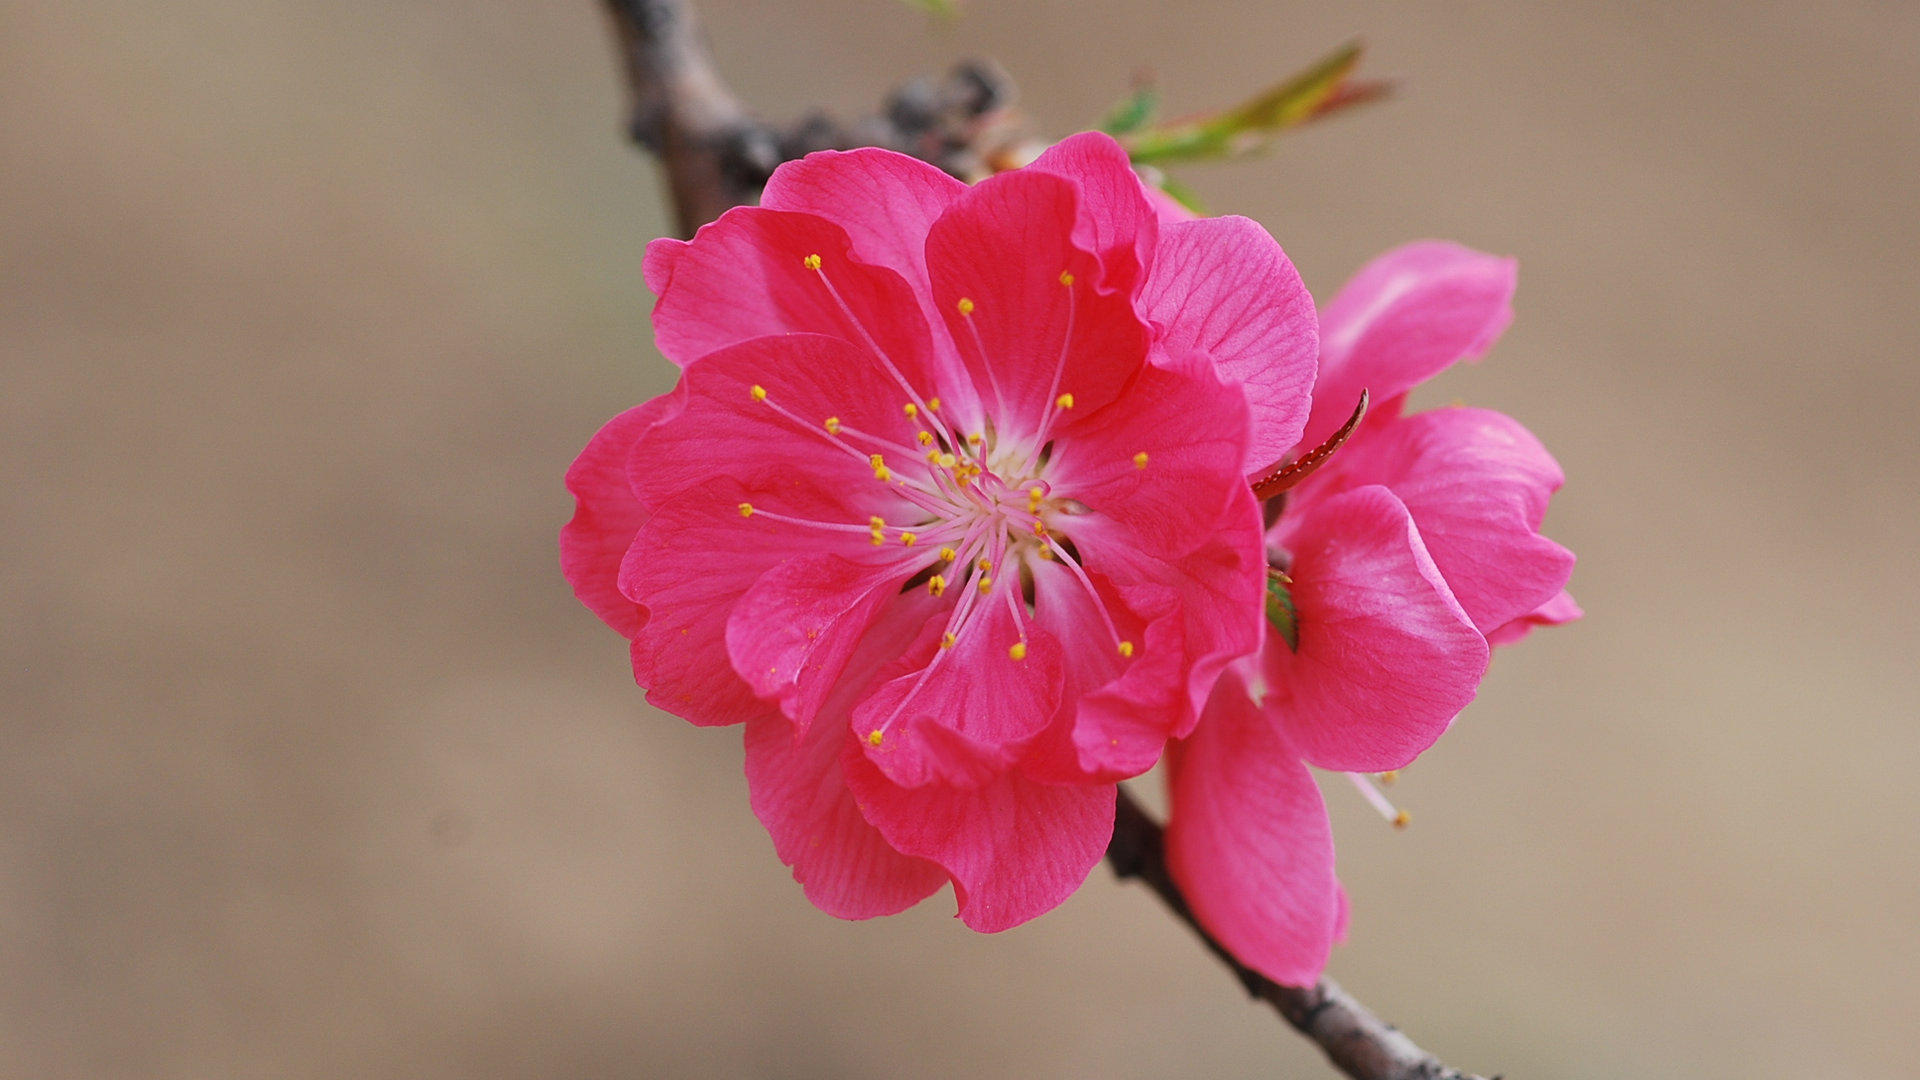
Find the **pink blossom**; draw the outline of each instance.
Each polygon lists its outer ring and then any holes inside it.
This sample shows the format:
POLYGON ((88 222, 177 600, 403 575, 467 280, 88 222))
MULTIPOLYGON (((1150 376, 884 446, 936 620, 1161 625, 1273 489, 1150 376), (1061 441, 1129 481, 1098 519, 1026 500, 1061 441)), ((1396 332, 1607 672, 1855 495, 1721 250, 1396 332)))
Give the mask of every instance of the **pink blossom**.
POLYGON ((1297 642, 1270 632, 1258 665, 1222 678, 1196 731, 1171 754, 1168 862, 1204 925, 1244 962, 1282 983, 1304 985, 1317 978, 1346 921, 1326 812, 1307 766, 1359 774, 1401 769, 1434 742, 1474 695, 1494 644, 1515 640, 1533 626, 1568 621, 1580 613, 1564 590, 1574 556, 1539 533, 1549 498, 1564 480, 1557 464, 1527 429, 1498 412, 1458 407, 1404 415, 1406 391, 1457 361, 1482 356, 1511 320, 1514 263, 1449 244, 1428 241, 1397 249, 1367 265, 1325 308, 1314 406, 1297 452, 1307 451, 1341 427, 1364 387, 1376 406, 1330 463, 1288 494, 1284 512, 1268 537, 1271 552, 1286 569, 1297 642))
POLYGON ((618 416, 591 440, 567 477, 579 509, 562 534, 562 565, 581 600, 630 640, 634 674, 652 703, 699 725, 744 724, 751 804, 815 905, 848 919, 894 913, 952 881, 963 921, 981 931, 1011 927, 1062 902, 1098 860, 1111 834, 1116 781, 1151 767, 1170 738, 1189 735, 1220 671, 1259 648, 1264 562, 1259 512, 1244 477, 1296 445, 1307 423, 1316 345, 1313 305, 1277 244, 1245 218, 1161 224, 1117 144, 1086 134, 1061 142, 1029 167, 968 187, 911 158, 875 149, 816 154, 777 170, 759 207, 734 209, 687 242, 656 240, 645 258, 659 348, 684 370, 676 390, 618 416))

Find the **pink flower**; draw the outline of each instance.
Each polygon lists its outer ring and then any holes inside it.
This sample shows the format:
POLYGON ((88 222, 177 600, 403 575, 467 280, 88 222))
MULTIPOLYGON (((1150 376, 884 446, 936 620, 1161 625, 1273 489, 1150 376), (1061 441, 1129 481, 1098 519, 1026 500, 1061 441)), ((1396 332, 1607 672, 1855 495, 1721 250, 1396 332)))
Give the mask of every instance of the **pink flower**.
POLYGON ((1367 265, 1323 311, 1319 380, 1299 452, 1339 430, 1364 387, 1376 405, 1332 462, 1291 492, 1268 542, 1292 579, 1278 605, 1290 601, 1297 642, 1270 632, 1257 667, 1222 678, 1196 731, 1171 754, 1168 862, 1204 925, 1243 961, 1279 982, 1306 986, 1318 977, 1346 919, 1326 812, 1308 766, 1359 774, 1402 768, 1434 742, 1475 694, 1493 643, 1515 640, 1533 625, 1576 619, 1580 611, 1564 590, 1574 556, 1538 533, 1550 496, 1564 480, 1556 463, 1528 431, 1497 411, 1452 407, 1403 416, 1406 391, 1455 362, 1483 355, 1511 320, 1514 263, 1449 244, 1428 241, 1397 249, 1367 265), (1257 705, 1248 683, 1264 687, 1257 705))
POLYGON ((968 187, 911 158, 879 150, 816 154, 777 170, 759 207, 732 210, 688 242, 656 240, 645 259, 659 348, 684 370, 676 391, 621 414, 592 439, 567 478, 579 509, 562 535, 562 564, 580 599, 631 641, 632 666, 650 701, 699 725, 744 724, 751 804, 814 904, 854 919, 900 911, 951 880, 967 925, 997 931, 1042 913, 1072 893, 1101 855, 1112 831, 1115 781, 1151 767, 1169 738, 1189 734, 1220 671, 1259 648, 1264 564, 1259 513, 1244 477, 1294 446, 1307 422, 1316 343, 1313 306, 1280 248, 1255 224, 1235 217, 1161 225, 1118 145, 1101 135, 1065 140, 1029 167, 968 187))

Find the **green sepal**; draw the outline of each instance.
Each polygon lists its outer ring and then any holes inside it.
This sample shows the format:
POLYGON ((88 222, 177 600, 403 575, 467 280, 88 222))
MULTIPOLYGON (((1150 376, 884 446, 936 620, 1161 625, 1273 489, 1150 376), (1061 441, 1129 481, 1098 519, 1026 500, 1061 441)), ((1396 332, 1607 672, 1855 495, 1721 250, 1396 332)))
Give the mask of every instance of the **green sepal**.
POLYGON ((1230 108, 1126 132, 1120 140, 1136 164, 1157 164, 1218 158, 1260 150, 1274 134, 1384 93, 1384 84, 1349 82, 1362 52, 1357 41, 1340 48, 1303 71, 1230 108))

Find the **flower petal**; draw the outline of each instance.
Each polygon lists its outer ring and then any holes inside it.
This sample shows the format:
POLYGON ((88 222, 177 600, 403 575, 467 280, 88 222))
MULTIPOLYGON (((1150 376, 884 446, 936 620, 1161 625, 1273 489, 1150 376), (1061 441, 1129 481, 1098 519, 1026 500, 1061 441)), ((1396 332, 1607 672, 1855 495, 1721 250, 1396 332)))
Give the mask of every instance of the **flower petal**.
POLYGON ((1318 358, 1318 322, 1311 298, 1287 256, 1263 227, 1244 217, 1229 216, 1194 220, 1164 227, 1141 300, 1141 311, 1157 328, 1156 345, 1173 354, 1196 352, 1209 358, 1223 379, 1245 387, 1252 415, 1252 438, 1241 466, 1248 474, 1277 462, 1299 441, 1307 421, 1318 358))
POLYGON ((841 494, 841 521, 863 525, 872 513, 890 519, 907 505, 890 484, 877 481, 868 457, 871 446, 849 434, 832 435, 824 424, 831 416, 853 429, 897 443, 912 445, 916 429, 902 411, 903 393, 866 350, 836 338, 805 333, 751 340, 719 350, 686 367, 673 396, 675 413, 646 432, 630 461, 630 481, 643 505, 654 505, 718 475, 756 476, 783 469, 804 471, 824 488, 841 494))
POLYGON ((1516 643, 1537 627, 1559 625, 1582 618, 1585 613, 1568 592, 1564 590, 1536 610, 1499 627, 1487 635, 1490 645, 1498 646, 1516 643))
POLYGON ((1367 486, 1292 510, 1281 520, 1279 536, 1292 554, 1292 594, 1300 630, 1297 653, 1272 634, 1264 651, 1268 706, 1307 761, 1324 769, 1379 772, 1402 767, 1433 743, 1472 698, 1488 662, 1488 646, 1451 593, 1426 550, 1407 508, 1385 487, 1367 486))
POLYGON ((1100 132, 1088 131, 1069 136, 1043 151, 1025 170, 1060 176, 1074 182, 1081 192, 1078 241, 1099 255, 1106 270, 1100 282, 1104 288, 1133 296, 1157 245, 1158 217, 1126 152, 1112 137, 1100 132))
POLYGON ((1573 572, 1574 554, 1538 533, 1551 497, 1565 481, 1561 469, 1539 441, 1517 421, 1492 410, 1459 407, 1433 410, 1386 421, 1367 430, 1295 495, 1302 502, 1372 483, 1386 486, 1404 503, 1416 522, 1421 538, 1452 593, 1484 634, 1538 608, 1559 593, 1573 572))
POLYGON ((576 499, 576 513, 560 533, 561 568, 579 600, 611 627, 629 638, 646 619, 646 611, 619 592, 618 571, 627 550, 648 515, 633 493, 628 480, 628 458, 638 439, 668 411, 672 398, 663 395, 628 410, 606 423, 589 441, 566 475, 566 486, 576 499))
POLYGON ((845 534, 790 526, 761 516, 744 520, 737 509, 740 502, 778 503, 799 514, 825 514, 837 511, 838 502, 814 488, 804 476, 783 469, 747 481, 719 475, 660 504, 636 536, 623 562, 619 580, 620 592, 649 610, 649 618, 632 634, 632 657, 637 681, 648 689, 648 701, 701 726, 738 723, 769 710, 729 661, 725 634, 732 608, 762 574, 779 562, 796 556, 847 550, 848 544, 866 544, 845 534))
MULTIPOLYGON (((806 213, 829 221, 847 231, 853 258, 897 272, 922 297, 930 291, 925 261, 925 239, 933 222, 966 191, 967 185, 924 161, 884 149, 866 148, 845 151, 820 151, 778 166, 766 186, 759 204, 766 209, 806 213)), ((937 326, 939 319, 928 305, 928 324, 937 326)))
MULTIPOLYGON (((923 398, 938 395, 928 322, 908 280, 892 269, 863 262, 851 254, 851 238, 839 225, 812 215, 741 206, 700 229, 691 243, 675 248, 676 241, 656 241, 649 249, 650 278, 663 285, 652 316, 657 343, 667 358, 683 367, 719 349, 762 336, 814 332, 835 337, 885 357, 879 367, 890 361, 923 398)), ((906 401, 906 392, 896 387, 888 398, 906 401)))
POLYGON ((1236 674, 1222 677, 1193 736, 1172 749, 1169 772, 1170 812, 1165 835, 1168 866, 1202 926, 1242 962, 1276 982, 1293 986, 1311 986, 1323 970, 1343 921, 1330 824, 1316 782, 1274 722, 1254 706, 1236 674))
POLYGON ((1113 589, 1124 602, 1107 604, 1135 649, 1125 665, 1116 662, 1106 629, 1071 581, 1058 580, 1067 571, 1046 563, 1052 578, 1035 573, 1036 620, 1072 645, 1066 662, 1085 687, 1067 733, 1071 759, 1061 762, 1059 745, 1029 770, 1033 775, 1062 780, 1072 776, 1113 780, 1140 774, 1157 762, 1168 739, 1189 734, 1215 681, 1228 664, 1259 649, 1265 565, 1262 549, 1251 539, 1257 530, 1258 506, 1243 484, 1230 518, 1209 530, 1205 544, 1169 564, 1123 548, 1083 548, 1091 578, 1121 582, 1113 589), (1128 610, 1149 620, 1142 631, 1131 631, 1128 610))
POLYGON ((928 600, 905 597, 885 611, 855 652, 824 709, 823 718, 800 737, 791 723, 774 713, 750 720, 745 727, 746 773, 753 811, 771 834, 779 857, 790 867, 811 902, 835 917, 855 919, 891 914, 913 905, 946 883, 948 875, 936 864, 896 852, 860 813, 842 772, 841 756, 854 742, 847 715, 851 702, 896 650, 899 636, 910 633, 927 617, 928 600))
POLYGON ((1486 254, 1451 243, 1424 240, 1395 249, 1368 263, 1325 308, 1320 319, 1320 362, 1311 415, 1299 446, 1310 449, 1338 429, 1353 409, 1362 388, 1371 391, 1375 416, 1393 415, 1403 392, 1459 361, 1483 356, 1511 321, 1516 261, 1486 254))
POLYGON ((1101 858, 1112 835, 1116 788, 1112 785, 1052 785, 1036 783, 1016 773, 1002 773, 983 786, 962 789, 935 783, 907 789, 894 784, 857 748, 842 754, 847 781, 864 815, 896 850, 940 863, 954 882, 960 918, 975 931, 996 932, 1016 926, 1057 906, 1074 892, 1101 858))
POLYGON ((982 405, 997 421, 1001 440, 1036 437, 1058 394, 1072 394, 1076 412, 1089 412, 1111 402, 1145 363, 1148 334, 1127 296, 1099 287, 1101 262, 1075 238, 1080 196, 1075 184, 1060 177, 1022 170, 995 175, 969 189, 932 227, 927 241, 927 256, 935 298, 950 334, 971 374, 982 405))
POLYGON ((1049 468, 1058 495, 1083 502, 1092 512, 1059 525, 1075 542, 1126 546, 1155 557, 1171 560, 1199 546, 1219 525, 1246 486, 1243 467, 1247 433, 1247 407, 1244 394, 1222 381, 1202 357, 1190 356, 1144 369, 1125 397, 1060 429, 1049 468))
POLYGON ((837 554, 800 555, 777 563, 760 576, 733 607, 726 629, 726 644, 733 666, 761 698, 778 702, 784 714, 802 729, 810 725, 841 676, 850 657, 883 606, 900 596, 899 587, 916 569, 891 550, 883 562, 870 557, 859 561, 837 554))
POLYGON ((1017 627, 1007 597, 1018 578, 1005 575, 965 618, 950 649, 941 647, 952 607, 936 610, 912 645, 882 674, 885 679, 853 709, 853 727, 865 752, 893 783, 909 787, 932 783, 970 787, 989 782, 998 771, 1008 768, 1057 711, 1062 695, 1061 647, 1051 634, 1032 624, 1017 627), (1012 649, 1023 641, 1022 659, 1013 659, 1012 649), (870 741, 877 730, 882 741, 870 741))

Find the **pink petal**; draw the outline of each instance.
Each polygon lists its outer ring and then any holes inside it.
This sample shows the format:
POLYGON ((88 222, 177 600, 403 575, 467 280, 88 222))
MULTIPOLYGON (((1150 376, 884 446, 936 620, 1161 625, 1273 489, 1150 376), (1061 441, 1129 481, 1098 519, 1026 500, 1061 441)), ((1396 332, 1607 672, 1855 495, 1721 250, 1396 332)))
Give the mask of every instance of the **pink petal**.
POLYGON ((1164 228, 1141 299, 1141 311, 1157 328, 1157 344, 1172 355, 1195 352, 1210 358, 1225 381, 1244 385, 1252 412, 1253 436, 1242 462, 1242 472, 1251 473, 1277 462, 1299 441, 1307 420, 1318 357, 1318 323, 1311 298, 1289 260, 1265 229, 1244 217, 1217 217, 1184 222, 1164 228))
POLYGON ((1284 723, 1289 739, 1309 762, 1324 769, 1374 772, 1402 767, 1433 743, 1474 695, 1488 660, 1488 646, 1449 590, 1425 548, 1407 508, 1385 487, 1367 486, 1307 505, 1291 507, 1281 523, 1281 538, 1294 557, 1290 570, 1299 630, 1298 653, 1273 633, 1264 652, 1269 710, 1284 723))
POLYGON ((891 914, 911 906, 947 882, 947 875, 938 865, 896 852, 860 813, 842 772, 841 755, 854 743, 847 715, 852 700, 897 649, 897 639, 925 620, 930 605, 923 599, 904 598, 885 613, 857 649, 826 706, 824 718, 798 737, 792 724, 775 714, 756 718, 746 725, 746 773, 753 811, 768 829, 780 858, 790 867, 811 902, 833 916, 854 919, 891 914))
POLYGON ((1222 678, 1194 734, 1172 750, 1169 773, 1170 813, 1165 836, 1168 866, 1203 926, 1245 964, 1278 983, 1300 987, 1313 984, 1323 970, 1342 921, 1331 829, 1317 784, 1276 724, 1252 704, 1237 674, 1222 678))
POLYGON ((1575 566, 1572 553, 1538 533, 1552 494, 1564 483, 1561 469, 1537 439, 1514 419, 1488 409, 1446 408, 1393 419, 1372 427, 1341 450, 1331 470, 1325 470, 1295 495, 1301 502, 1376 483, 1390 488, 1413 516, 1423 542, 1454 596, 1484 634, 1537 608, 1560 592, 1575 566))
POLYGON ((1459 361, 1484 355, 1512 319, 1511 299, 1515 288, 1516 262, 1441 241, 1422 241, 1390 251, 1366 265, 1325 308, 1320 319, 1320 362, 1312 412, 1300 445, 1310 449, 1335 431, 1352 411, 1362 388, 1370 391, 1378 414, 1391 415, 1394 401, 1408 389, 1459 361))
MULTIPOLYGON (((664 285, 652 316, 657 342, 664 355, 683 367, 719 349, 758 337, 795 333, 816 333, 836 337, 870 352, 876 347, 925 398, 937 394, 928 322, 909 282, 893 269, 863 262, 851 254, 851 241, 843 228, 814 215, 742 206, 701 229, 691 243, 677 248, 655 241, 661 255, 649 257, 652 278, 664 285), (819 268, 808 268, 812 256, 819 256, 819 268), (660 267, 670 252, 671 266, 660 267)), ((896 388, 890 397, 906 401, 905 391, 896 388)))
POLYGON ((886 562, 869 557, 860 562, 838 554, 801 555, 780 562, 762 574, 733 607, 726 630, 727 649, 734 667, 761 698, 778 702, 784 714, 800 727, 807 728, 837 684, 851 655, 884 604, 899 598, 901 585, 917 569, 890 548, 886 562))
POLYGON ((1112 833, 1116 788, 1111 785, 1050 785, 1033 782, 1015 773, 1002 773, 985 785, 965 789, 933 784, 911 788, 896 787, 859 749, 851 748, 842 755, 847 782, 864 815, 896 850, 940 863, 953 880, 961 919, 975 931, 996 932, 1016 926, 1057 906, 1075 891, 1104 853, 1112 833))
POLYGON ((1107 271, 1101 283, 1107 289, 1132 294, 1157 247, 1158 217, 1126 152, 1111 136, 1092 130, 1067 137, 1041 153, 1026 170, 1060 176, 1074 182, 1080 190, 1080 232, 1075 239, 1099 255, 1107 271))
POLYGON ((932 783, 960 786, 983 785, 1012 764, 1053 715, 1061 702, 1061 647, 1051 634, 1031 623, 1016 627, 1006 590, 1019 587, 1003 575, 990 595, 979 598, 976 608, 956 632, 952 648, 940 648, 951 608, 945 605, 928 619, 919 636, 881 676, 886 678, 853 709, 853 728, 865 752, 893 783, 908 787, 932 783), (1012 659, 1012 647, 1025 640, 1024 659, 1012 659), (871 742, 871 733, 883 730, 880 743, 871 742))
POLYGON ((1099 287, 1101 262, 1075 239, 1080 194, 1073 182, 1043 173, 1022 170, 998 174, 969 189, 933 226, 926 247, 934 294, 950 334, 971 374, 982 406, 998 419, 1002 439, 1034 436, 1059 393, 1073 394, 1076 414, 1090 412, 1110 402, 1145 363, 1147 332, 1127 296, 1099 287))
POLYGON ((634 495, 627 479, 627 462, 636 440, 666 413, 672 400, 664 395, 630 409, 613 418, 593 436, 566 474, 566 487, 576 498, 576 512, 560 534, 561 568, 579 599, 612 628, 629 638, 645 620, 646 610, 620 593, 617 582, 620 563, 648 515, 634 495))
POLYGON ((1246 489, 1243 466, 1247 433, 1247 405, 1239 390, 1222 382, 1202 357, 1190 356, 1144 369, 1127 395, 1104 409, 1077 419, 1059 431, 1049 469, 1058 495, 1080 500, 1093 512, 1065 527, 1079 544, 1127 545, 1153 557, 1172 559, 1197 547, 1226 516, 1238 493, 1246 489))
POLYGON ((1145 184, 1146 196, 1162 229, 1178 223, 1196 220, 1200 217, 1161 188, 1152 184, 1145 184))
POLYGON ((1253 653, 1260 645, 1265 562, 1261 547, 1251 539, 1257 528, 1258 506, 1243 484, 1228 515, 1207 531, 1207 543, 1170 564, 1147 558, 1127 549, 1083 548, 1092 575, 1116 579, 1126 607, 1110 602, 1109 611, 1135 610, 1150 621, 1141 631, 1132 631, 1133 618, 1115 618, 1136 648, 1132 658, 1120 664, 1104 626, 1061 569, 1044 563, 1050 574, 1036 573, 1036 619, 1069 644, 1068 665, 1086 687, 1069 728, 1070 759, 1051 756, 1035 775, 1064 779, 1071 776, 1112 780, 1140 774, 1157 761, 1167 740, 1189 734, 1216 679, 1229 663, 1253 653))
POLYGON ((838 502, 814 489, 805 477, 786 469, 756 477, 752 482, 719 475, 660 504, 633 541, 620 570, 620 591, 649 611, 649 619, 633 633, 632 657, 637 681, 647 688, 650 703, 702 726, 737 723, 770 711, 730 664, 725 636, 732 608, 761 575, 779 562, 796 556, 846 550, 867 541, 846 534, 791 526, 760 516, 744 520, 737 509, 742 502, 781 506, 800 517, 835 513, 838 502))
POLYGON ((1489 643, 1496 646, 1511 644, 1522 639, 1536 627, 1559 625, 1582 618, 1585 613, 1569 594, 1563 591, 1536 610, 1499 627, 1487 635, 1489 643))
POLYGON ((833 436, 824 425, 829 417, 878 437, 912 445, 916 429, 902 411, 904 393, 866 350, 838 339, 808 334, 753 339, 712 353, 686 368, 672 397, 676 412, 647 431, 630 460, 630 480, 640 501, 650 506, 723 473, 750 477, 784 469, 801 471, 841 497, 840 522, 864 525, 872 513, 893 520, 907 505, 890 485, 876 480, 868 458, 869 445, 845 434, 833 436), (755 400, 754 387, 765 390, 765 400, 755 400))
MULTIPOLYGON (((966 185, 935 167, 913 157, 877 148, 865 148, 848 151, 821 151, 779 166, 765 187, 760 205, 768 209, 806 213, 830 221, 847 231, 853 258, 897 272, 921 296, 930 291, 925 263, 925 239, 933 222, 966 191, 966 185)), ((928 307, 929 325, 940 321, 928 307)))

